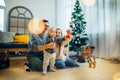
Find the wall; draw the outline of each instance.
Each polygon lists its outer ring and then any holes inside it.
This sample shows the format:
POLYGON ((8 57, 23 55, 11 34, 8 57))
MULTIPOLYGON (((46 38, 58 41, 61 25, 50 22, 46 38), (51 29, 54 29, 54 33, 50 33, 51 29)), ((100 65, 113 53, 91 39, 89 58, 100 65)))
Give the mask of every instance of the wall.
POLYGON ((54 28, 55 24, 55 0, 34 0, 36 1, 32 0, 5 0, 6 4, 6 9, 5 14, 6 12, 5 16, 6 20, 6 26, 8 26, 8 13, 10 10, 12 8, 16 6, 23 6, 29 9, 29 11, 30 9, 33 14, 34 18, 44 19, 48 19, 50 23, 50 26, 53 26, 54 28))

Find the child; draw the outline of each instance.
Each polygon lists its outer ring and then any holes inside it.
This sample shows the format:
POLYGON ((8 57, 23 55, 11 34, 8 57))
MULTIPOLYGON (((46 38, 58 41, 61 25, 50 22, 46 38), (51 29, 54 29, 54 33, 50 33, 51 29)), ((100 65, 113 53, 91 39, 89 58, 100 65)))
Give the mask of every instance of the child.
MULTIPOLYGON (((55 61, 56 55, 56 49, 55 48, 53 49, 49 49, 51 48, 47 49, 44 51, 44 56, 43 69, 43 75, 44 75, 48 72, 46 72, 48 64, 49 64, 49 60, 50 62, 50 71, 51 71, 55 72, 56 70, 54 68, 55 61)), ((48 33, 48 37, 46 39, 46 44, 53 42, 55 44, 60 42, 64 40, 64 38, 58 39, 56 37, 56 30, 53 28, 49 28, 48 33)))

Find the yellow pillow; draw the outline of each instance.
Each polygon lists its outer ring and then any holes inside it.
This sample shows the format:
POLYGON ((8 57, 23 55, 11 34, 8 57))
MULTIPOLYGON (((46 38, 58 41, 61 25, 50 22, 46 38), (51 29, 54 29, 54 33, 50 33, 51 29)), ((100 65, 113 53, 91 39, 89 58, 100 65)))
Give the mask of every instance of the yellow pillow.
POLYGON ((21 35, 13 36, 14 42, 19 42, 24 43, 28 43, 29 39, 29 34, 25 34, 27 35, 21 35))

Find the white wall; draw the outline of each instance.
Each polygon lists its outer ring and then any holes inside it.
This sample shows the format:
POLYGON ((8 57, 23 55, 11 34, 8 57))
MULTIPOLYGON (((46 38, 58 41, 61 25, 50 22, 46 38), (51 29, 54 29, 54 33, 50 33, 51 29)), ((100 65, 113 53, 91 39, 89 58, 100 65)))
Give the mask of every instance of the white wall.
POLYGON ((6 26, 8 26, 8 13, 10 10, 12 8, 16 6, 23 6, 29 9, 29 11, 30 9, 33 14, 34 18, 44 19, 48 19, 50 23, 50 26, 53 26, 54 28, 55 24, 55 0, 5 0, 6 4, 6 15, 5 13, 6 21, 6 26))

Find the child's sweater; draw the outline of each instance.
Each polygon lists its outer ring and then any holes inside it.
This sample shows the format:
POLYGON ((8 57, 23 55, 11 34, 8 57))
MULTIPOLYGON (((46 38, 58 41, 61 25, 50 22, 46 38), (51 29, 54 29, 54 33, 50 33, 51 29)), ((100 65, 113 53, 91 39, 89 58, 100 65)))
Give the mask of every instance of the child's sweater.
MULTIPOLYGON (((46 44, 53 42, 55 42, 57 44, 61 43, 62 41, 66 41, 65 40, 64 36, 63 38, 58 38, 56 37, 52 38, 49 34, 46 40, 46 44)), ((54 49, 46 49, 44 50, 51 54, 56 52, 56 48, 52 48, 54 49)))

